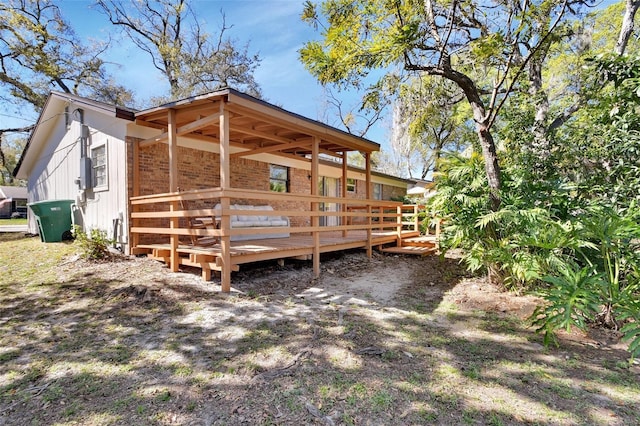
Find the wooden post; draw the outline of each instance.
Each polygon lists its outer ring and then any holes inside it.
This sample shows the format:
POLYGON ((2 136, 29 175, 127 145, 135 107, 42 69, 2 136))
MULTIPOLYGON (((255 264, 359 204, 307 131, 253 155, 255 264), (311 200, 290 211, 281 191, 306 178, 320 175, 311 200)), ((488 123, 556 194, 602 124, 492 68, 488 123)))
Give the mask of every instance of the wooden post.
POLYGON ((367 242, 366 251, 368 258, 372 257, 372 231, 371 227, 372 223, 372 208, 371 201, 372 195, 371 170, 371 166, 370 162, 371 158, 371 154, 367 152, 365 155, 366 183, 366 199, 368 200, 367 209, 367 222, 368 226, 367 231, 367 242))
MULTIPOLYGON (((132 183, 132 191, 131 196, 135 197, 140 195, 139 170, 139 140, 137 139, 132 141, 132 177, 131 175, 132 183)), ((130 228, 139 226, 139 219, 131 219, 129 223, 130 223, 128 230, 130 237, 129 253, 133 253, 131 251, 139 245, 140 237, 138 233, 131 233, 130 228)), ((137 212, 141 209, 136 205, 131 205, 130 212, 137 212)))
MULTIPOLYGON (((168 109, 168 139, 169 161, 169 192, 174 193, 178 191, 178 152, 176 126, 176 111, 173 109, 168 109)), ((179 235, 171 234, 170 239, 171 252, 170 255, 170 268, 173 273, 179 271, 179 260, 177 251, 179 243, 179 235)), ((174 229, 179 227, 179 218, 173 216, 170 220, 170 228, 174 229)), ((179 209, 179 203, 177 200, 170 203, 170 211, 175 211, 179 209)))
MULTIPOLYGON (((341 191, 341 195, 344 200, 341 206, 341 210, 343 213, 347 211, 347 186, 348 172, 347 155, 347 151, 342 151, 342 168, 341 191)), ((343 216, 341 220, 341 225, 347 225, 347 216, 343 216)), ((343 230, 342 235, 343 237, 347 237, 347 230, 343 230)))
MULTIPOLYGON (((222 210, 220 227, 223 232, 220 242, 221 244, 221 258, 222 262, 221 279, 221 290, 225 293, 229 293, 231 288, 231 244, 229 232, 231 227, 230 214, 230 198, 222 196, 220 200, 222 210)), ((229 115, 229 113, 225 107, 226 103, 222 102, 220 106, 220 119, 219 123, 220 129, 220 185, 223 191, 231 188, 230 165, 229 115)))
MULTIPOLYGON (((311 175, 311 195, 318 197, 319 164, 319 152, 320 138, 315 135, 313 139, 312 150, 311 175)), ((314 230, 312 234, 313 236, 313 269, 314 277, 318 277, 320 274, 320 231, 314 230)), ((319 225, 319 202, 311 202, 311 210, 314 215, 312 218, 312 227, 316 229, 319 225)))
POLYGON ((397 206, 397 216, 396 220, 397 232, 397 245, 398 247, 402 246, 402 231, 403 211, 403 207, 404 206, 401 205, 397 206))

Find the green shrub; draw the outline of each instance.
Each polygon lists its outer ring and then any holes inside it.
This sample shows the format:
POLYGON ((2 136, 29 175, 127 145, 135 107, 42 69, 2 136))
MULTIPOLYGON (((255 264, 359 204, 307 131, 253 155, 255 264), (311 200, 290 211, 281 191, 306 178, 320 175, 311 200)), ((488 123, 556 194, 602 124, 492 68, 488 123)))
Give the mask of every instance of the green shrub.
POLYGON ((77 225, 74 225, 72 232, 75 239, 75 244, 79 247, 81 257, 88 260, 102 260, 111 257, 111 254, 108 247, 114 242, 107 237, 107 233, 103 230, 92 228, 89 234, 85 233, 83 229, 77 225))
POLYGON ((638 251, 638 244, 635 239, 640 233, 640 227, 632 216, 634 209, 622 214, 611 207, 592 207, 576 218, 576 237, 579 244, 574 245, 571 258, 567 257, 565 264, 543 279, 552 285, 541 292, 547 304, 534 312, 534 323, 539 326, 538 331, 544 331, 546 344, 555 339, 553 335, 557 329, 575 327, 584 330, 587 322, 622 331, 624 339, 630 341, 629 350, 634 358, 640 354, 640 281, 638 251))

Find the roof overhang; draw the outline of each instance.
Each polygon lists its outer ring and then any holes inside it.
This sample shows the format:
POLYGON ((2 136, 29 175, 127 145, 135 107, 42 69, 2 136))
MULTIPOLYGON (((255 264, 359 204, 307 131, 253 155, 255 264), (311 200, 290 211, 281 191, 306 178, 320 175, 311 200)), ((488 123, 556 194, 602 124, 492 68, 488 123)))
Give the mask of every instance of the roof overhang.
POLYGON ((304 157, 312 154, 312 145, 314 138, 318 138, 322 154, 339 157, 345 152, 356 151, 369 153, 380 150, 379 144, 283 109, 232 89, 225 89, 166 104, 136 113, 135 118, 136 124, 158 129, 162 132, 158 137, 143 141, 143 145, 168 141, 169 110, 175 111, 176 128, 178 136, 194 138, 204 142, 219 143, 220 137, 220 118, 223 108, 229 112, 229 132, 230 144, 237 148, 233 156, 255 155, 257 153, 270 153, 289 156, 304 157))
POLYGON ((92 100, 75 95, 55 91, 51 91, 49 95, 27 142, 19 161, 14 170, 14 177, 21 179, 27 179, 29 171, 36 161, 41 148, 46 142, 58 122, 57 117, 64 114, 66 106, 72 104, 87 110, 91 110, 105 114, 109 116, 130 121, 134 119, 134 110, 116 106, 92 100))

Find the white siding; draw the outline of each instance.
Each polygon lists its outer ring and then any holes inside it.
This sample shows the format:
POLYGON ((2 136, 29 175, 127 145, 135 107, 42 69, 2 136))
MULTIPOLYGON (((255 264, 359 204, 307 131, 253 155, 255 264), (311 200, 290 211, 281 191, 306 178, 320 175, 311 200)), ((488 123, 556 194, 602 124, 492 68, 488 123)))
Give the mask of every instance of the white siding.
MULTIPOLYGON (((108 186, 95 191, 91 189, 81 191, 77 182, 80 176, 81 165, 80 161, 81 153, 81 125, 78 114, 72 114, 72 121, 68 129, 65 125, 64 115, 60 114, 55 118, 56 122, 37 156, 35 164, 29 173, 28 187, 29 191, 29 202, 66 199, 76 200, 81 221, 86 231, 95 228, 105 231, 110 239, 113 235, 113 220, 120 216, 126 220, 128 216, 128 205, 126 181, 126 159, 125 132, 127 121, 85 108, 84 113, 84 122, 89 128, 87 155, 91 156, 91 149, 102 144, 106 144, 107 152, 107 172, 108 186)), ((128 233, 125 223, 121 229, 119 243, 126 243, 128 233)), ((30 217, 30 232, 37 233, 37 226, 34 219, 30 217)), ((71 105, 69 110, 73 111, 79 106, 71 105)))

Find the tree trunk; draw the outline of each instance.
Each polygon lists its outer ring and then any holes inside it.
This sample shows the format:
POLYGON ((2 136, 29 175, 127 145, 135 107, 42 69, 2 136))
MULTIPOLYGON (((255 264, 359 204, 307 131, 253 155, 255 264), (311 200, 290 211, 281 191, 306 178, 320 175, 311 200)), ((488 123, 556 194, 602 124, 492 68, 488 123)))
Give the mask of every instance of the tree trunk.
POLYGON ((618 40, 615 47, 615 52, 619 55, 623 55, 626 49, 627 44, 630 37, 633 31, 635 14, 640 6, 640 0, 626 0, 625 12, 623 18, 618 40))
POLYGON ((493 212, 499 210, 501 202, 500 195, 501 184, 500 171, 495 144, 490 130, 482 123, 477 123, 477 131, 482 149, 483 156, 485 161, 485 170, 487 177, 490 191, 489 198, 490 207, 493 212))
POLYGON ((529 167, 531 173, 539 180, 546 180, 549 176, 549 158, 551 154, 551 144, 548 135, 547 123, 549 112, 549 101, 548 96, 543 87, 543 79, 542 75, 543 63, 546 58, 547 49, 541 50, 539 56, 532 57, 529 66, 529 78, 530 86, 529 93, 536 109, 532 130, 533 138, 529 146, 526 145, 521 148, 527 151, 527 161, 530 162, 529 167))
POLYGON ((439 75, 452 81, 458 85, 465 95, 472 109, 477 132, 483 155, 485 162, 485 170, 488 182, 490 192, 489 197, 489 204, 492 211, 499 210, 501 202, 500 196, 501 184, 501 172, 499 164, 494 140, 490 130, 490 120, 486 111, 478 90, 473 80, 463 73, 454 70, 445 63, 444 68, 438 68, 430 70, 431 74, 439 75))

